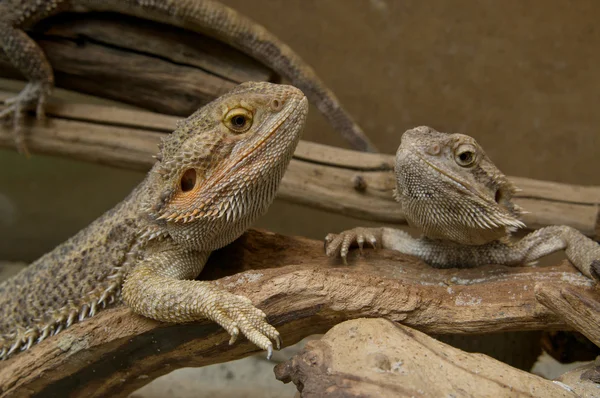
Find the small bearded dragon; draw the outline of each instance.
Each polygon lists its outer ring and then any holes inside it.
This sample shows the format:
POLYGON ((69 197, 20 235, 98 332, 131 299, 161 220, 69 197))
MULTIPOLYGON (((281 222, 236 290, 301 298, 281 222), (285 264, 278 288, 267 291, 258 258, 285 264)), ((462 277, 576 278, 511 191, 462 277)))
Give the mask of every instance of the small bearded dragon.
POLYGON ((22 126, 23 111, 29 107, 37 105, 37 118, 44 118, 45 99, 49 95, 54 84, 53 69, 42 50, 24 31, 43 19, 64 12, 114 12, 169 24, 211 36, 224 42, 256 59, 286 78, 294 85, 301 89, 331 123, 355 149, 374 152, 376 149, 362 130, 342 107, 332 91, 325 86, 312 69, 288 46, 260 25, 222 4, 212 0, 0 0, 0 47, 14 66, 30 81, 19 95, 6 101, 8 107, 0 113, 0 119, 13 117, 15 142, 20 152, 26 152, 22 126))
POLYGON ((475 140, 470 136, 437 132, 431 128, 423 126, 405 132, 396 155, 395 171, 396 183, 394 197, 401 205, 409 225, 422 229, 423 237, 416 239, 402 231, 390 228, 356 228, 337 234, 329 234, 325 239, 325 249, 328 256, 340 255, 345 262, 350 247, 356 243, 361 250, 365 242, 418 257, 432 266, 438 268, 461 267, 473 267, 486 264, 521 265, 533 262, 546 255, 564 249, 566 256, 580 272, 591 278, 598 278, 596 269, 600 268, 600 245, 569 226, 551 226, 540 229, 513 243, 509 239, 512 232, 525 226, 519 219, 522 210, 511 200, 517 189, 491 161, 475 140))
POLYGON ((161 142, 158 160, 146 178, 126 199, 74 236, 33 263, 16 276, 0 284, 0 359, 26 349, 76 322, 92 316, 108 305, 122 301, 136 313, 164 322, 188 322, 208 317, 227 330, 233 343, 240 332, 271 356, 274 341, 279 349, 280 333, 266 321, 266 315, 245 297, 234 295, 209 282, 193 280, 202 270, 211 252, 237 239, 257 217, 265 212, 274 198, 280 181, 297 145, 308 111, 307 100, 301 91, 291 86, 262 83, 245 83, 205 106, 178 124, 176 130, 161 142))

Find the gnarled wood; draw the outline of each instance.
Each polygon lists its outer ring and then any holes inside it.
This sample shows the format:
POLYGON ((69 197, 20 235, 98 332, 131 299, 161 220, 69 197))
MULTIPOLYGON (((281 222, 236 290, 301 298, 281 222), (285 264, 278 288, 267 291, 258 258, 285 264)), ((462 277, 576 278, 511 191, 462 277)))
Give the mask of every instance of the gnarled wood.
MULTIPOLYGON (((44 51, 55 72, 56 86, 115 100, 159 112, 187 117, 204 104, 230 90, 243 81, 278 81, 278 76, 260 63, 217 40, 179 28, 117 14, 94 13, 81 15, 67 13, 42 21, 32 35, 44 51)), ((0 64, 0 77, 21 77, 5 59, 0 64)))
POLYGON ((559 384, 514 368, 484 355, 467 353, 447 345, 406 326, 395 324, 383 319, 358 319, 336 325, 319 340, 308 342, 303 352, 275 368, 276 377, 285 382, 294 381, 303 398, 320 397, 371 397, 375 398, 443 397, 543 397, 547 398, 564 397, 595 397, 599 389, 593 382, 577 380, 571 372, 559 384))
MULTIPOLYGON (((394 224, 406 224, 401 206, 392 199, 392 190, 395 186, 393 171, 394 156, 364 153, 301 141, 280 187, 279 198, 290 201, 358 218, 394 224)), ((177 118, 165 115, 105 106, 76 104, 55 104, 49 104, 47 111, 49 118, 45 123, 37 123, 29 119, 27 141, 31 152, 67 156, 77 159, 144 171, 148 170, 154 162, 153 156, 157 151, 157 145, 163 133, 170 133, 174 128, 177 118)), ((516 195, 516 203, 529 211, 524 216, 525 224, 532 229, 550 225, 562 224, 571 226, 594 238, 600 237, 600 186, 580 186, 514 177, 510 177, 523 191, 516 195)), ((0 126, 0 147, 13 148, 10 126, 0 126)), ((0 93, 0 99, 8 97, 9 93, 0 93)))
POLYGON ((600 348, 600 290, 592 291, 581 291, 575 288, 566 286, 560 287, 546 283, 541 283, 535 287, 535 296, 538 301, 555 312, 568 323, 571 327, 580 332, 600 348))
MULTIPOLYGON (((433 269, 414 258, 394 252, 366 250, 363 256, 351 255, 349 267, 323 256, 322 242, 296 237, 288 237, 266 232, 250 231, 233 244, 212 256, 201 279, 218 279, 217 283, 231 291, 248 297, 269 315, 269 321, 279 329, 286 345, 292 344, 311 334, 323 333, 336 324, 348 319, 363 317, 383 317, 429 333, 478 333, 519 330, 564 329, 568 326, 552 311, 536 302, 534 286, 542 281, 564 288, 570 287, 590 292, 593 284, 567 263, 546 268, 489 266, 473 269, 433 269)), ((105 311, 50 338, 0 365, 0 384, 3 396, 29 396, 35 393, 72 391, 72 396, 123 396, 153 379, 178 367, 199 366, 228 361, 256 353, 258 348, 242 339, 232 346, 228 345, 228 335, 216 325, 206 322, 183 325, 162 324, 132 314, 127 308, 121 307, 105 311)))

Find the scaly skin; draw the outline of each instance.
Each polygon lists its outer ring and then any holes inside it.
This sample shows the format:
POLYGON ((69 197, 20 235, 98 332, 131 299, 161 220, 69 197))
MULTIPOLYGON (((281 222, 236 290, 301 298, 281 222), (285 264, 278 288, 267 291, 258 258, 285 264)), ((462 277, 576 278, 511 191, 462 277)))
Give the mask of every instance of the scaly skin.
POLYGON ((405 132, 396 155, 395 173, 397 182, 394 196, 403 208, 408 224, 423 230, 423 237, 416 239, 402 231, 389 228, 357 228, 337 234, 330 234, 325 238, 326 254, 330 256, 341 256, 345 263, 351 245, 357 244, 362 251, 364 243, 413 255, 437 268, 460 267, 473 267, 487 264, 524 265, 556 251, 565 250, 566 256, 580 272, 591 278, 597 279, 600 268, 600 245, 571 227, 565 226, 550 226, 533 232, 517 242, 510 242, 510 233, 524 225, 518 218, 523 211, 511 201, 516 188, 492 162, 473 138, 465 135, 441 133, 423 126, 405 132))
POLYGON ((169 24, 212 36, 223 41, 260 61, 289 80, 294 85, 302 90, 331 123, 356 150, 376 152, 375 148, 357 124, 342 107, 332 91, 327 88, 314 72, 293 50, 264 28, 230 8, 211 0, 0 0, 0 46, 13 64, 29 81, 27 87, 16 97, 7 101, 8 107, 4 112, 0 112, 0 118, 13 115, 15 139, 18 148, 22 151, 27 151, 21 129, 23 110, 37 103, 37 117, 44 118, 44 103, 54 84, 53 70, 41 49, 24 31, 42 19, 64 11, 79 12, 104 11, 120 13, 169 24))
POLYGON ((5 358, 77 322, 89 317, 108 305, 122 301, 139 314, 166 322, 188 322, 206 317, 218 323, 232 335, 232 343, 240 332, 271 355, 273 339, 280 346, 279 333, 265 321, 265 315, 246 298, 228 293, 210 282, 195 281, 211 252, 232 242, 260 215, 264 213, 274 198, 278 185, 298 143, 308 110, 307 101, 301 91, 291 86, 262 83, 245 83, 202 108, 178 125, 175 131, 164 139, 156 163, 146 178, 125 200, 73 237, 36 261, 16 276, 0 284, 0 357, 5 358))

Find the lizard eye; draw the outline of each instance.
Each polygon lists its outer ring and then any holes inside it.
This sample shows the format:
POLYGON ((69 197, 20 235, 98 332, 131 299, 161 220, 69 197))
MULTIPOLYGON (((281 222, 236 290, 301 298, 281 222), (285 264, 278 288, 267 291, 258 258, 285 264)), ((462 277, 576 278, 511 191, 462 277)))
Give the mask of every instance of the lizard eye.
POLYGON ((474 164, 476 159, 476 155, 475 152, 471 146, 460 146, 455 152, 455 160, 457 164, 463 167, 468 167, 474 164))
POLYGON ((239 134, 248 131, 252 125, 253 120, 253 116, 251 112, 244 108, 236 108, 231 110, 225 115, 224 122, 227 127, 232 131, 239 134))
POLYGON ((192 190, 195 186, 196 184, 196 170, 192 169, 187 169, 182 176, 180 180, 180 187, 182 192, 188 192, 192 190))

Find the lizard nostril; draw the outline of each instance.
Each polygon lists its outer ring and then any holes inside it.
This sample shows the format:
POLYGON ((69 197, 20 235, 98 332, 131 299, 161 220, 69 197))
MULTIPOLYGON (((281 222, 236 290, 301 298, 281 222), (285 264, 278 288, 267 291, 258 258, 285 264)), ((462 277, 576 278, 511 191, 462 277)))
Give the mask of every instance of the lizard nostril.
POLYGON ((271 102, 270 107, 273 111, 277 111, 281 110, 282 106, 283 106, 282 101, 281 101, 277 99, 273 99, 271 102))
POLYGON ((429 153, 431 155, 437 155, 440 153, 441 149, 439 145, 437 144, 433 144, 427 148, 427 153, 429 153))
POLYGON ((195 187, 196 183, 196 171, 193 169, 189 169, 184 172, 184 173, 181 178, 180 183, 181 189, 183 192, 187 192, 191 190, 195 187))

